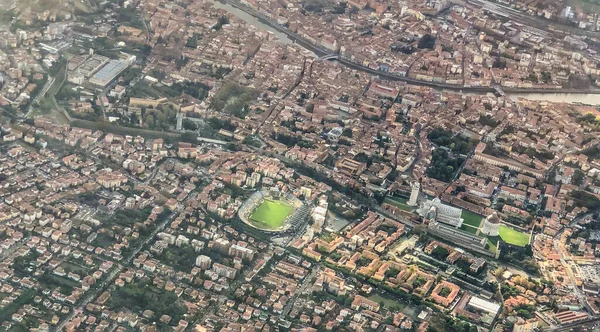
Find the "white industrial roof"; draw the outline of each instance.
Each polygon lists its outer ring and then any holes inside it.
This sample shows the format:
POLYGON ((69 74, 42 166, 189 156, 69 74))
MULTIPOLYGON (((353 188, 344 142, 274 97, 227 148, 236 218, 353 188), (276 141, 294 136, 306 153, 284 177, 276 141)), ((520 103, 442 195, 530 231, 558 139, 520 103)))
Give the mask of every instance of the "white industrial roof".
POLYGON ((470 300, 468 304, 476 308, 490 313, 495 315, 498 311, 499 311, 500 307, 498 304, 473 296, 470 300))

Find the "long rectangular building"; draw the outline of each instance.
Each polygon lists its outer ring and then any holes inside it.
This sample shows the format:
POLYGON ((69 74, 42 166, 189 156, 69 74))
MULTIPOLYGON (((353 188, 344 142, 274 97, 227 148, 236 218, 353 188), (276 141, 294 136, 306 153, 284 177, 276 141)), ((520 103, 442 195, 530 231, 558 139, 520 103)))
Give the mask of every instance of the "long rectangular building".
POLYGON ((90 83, 99 86, 103 87, 107 86, 110 82, 119 76, 123 71, 129 67, 129 63, 127 61, 119 60, 111 60, 109 63, 95 73, 89 80, 90 83))
POLYGON ((502 167, 506 167, 511 170, 524 173, 529 173, 536 178, 541 178, 544 176, 543 171, 538 170, 524 165, 509 158, 500 158, 490 155, 482 153, 476 152, 474 158, 476 160, 495 166, 502 167))
POLYGON ((487 242, 486 238, 472 234, 466 232, 444 224, 435 221, 429 223, 428 229, 433 233, 438 236, 444 239, 455 243, 468 249, 484 249, 487 242))

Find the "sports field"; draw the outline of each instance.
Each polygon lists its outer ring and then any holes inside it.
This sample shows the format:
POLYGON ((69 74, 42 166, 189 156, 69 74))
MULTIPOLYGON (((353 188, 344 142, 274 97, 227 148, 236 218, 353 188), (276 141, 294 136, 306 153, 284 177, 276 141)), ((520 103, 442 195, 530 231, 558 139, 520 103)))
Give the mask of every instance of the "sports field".
POLYGON ((499 231, 499 235, 502 240, 507 243, 518 246, 526 246, 529 242, 529 234, 521 232, 509 227, 504 225, 500 225, 499 231))
POLYGON ((269 200, 265 199, 251 215, 250 218, 259 227, 270 229, 276 229, 282 226, 284 220, 293 212, 293 207, 286 203, 282 201, 274 200, 269 200))

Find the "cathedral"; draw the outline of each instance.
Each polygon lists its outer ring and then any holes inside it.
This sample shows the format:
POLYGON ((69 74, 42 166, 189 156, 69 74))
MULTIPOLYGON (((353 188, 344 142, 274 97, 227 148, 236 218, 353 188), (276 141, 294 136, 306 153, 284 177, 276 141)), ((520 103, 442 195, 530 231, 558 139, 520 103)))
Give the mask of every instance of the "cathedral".
POLYGON ((442 203, 440 199, 436 197, 432 200, 425 200, 420 203, 417 213, 422 217, 428 220, 442 223, 458 228, 460 228, 463 222, 462 213, 462 209, 450 206, 442 203))

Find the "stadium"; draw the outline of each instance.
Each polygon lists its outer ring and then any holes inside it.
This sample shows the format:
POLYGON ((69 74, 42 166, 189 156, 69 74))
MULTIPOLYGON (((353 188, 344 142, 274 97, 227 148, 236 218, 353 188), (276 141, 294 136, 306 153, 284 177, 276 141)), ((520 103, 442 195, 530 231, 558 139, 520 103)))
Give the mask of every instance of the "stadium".
POLYGON ((240 208, 238 214, 241 220, 246 224, 252 227, 271 233, 280 233, 295 229, 303 223, 310 211, 309 207, 305 205, 297 198, 293 195, 271 190, 264 190, 254 193, 240 208))

